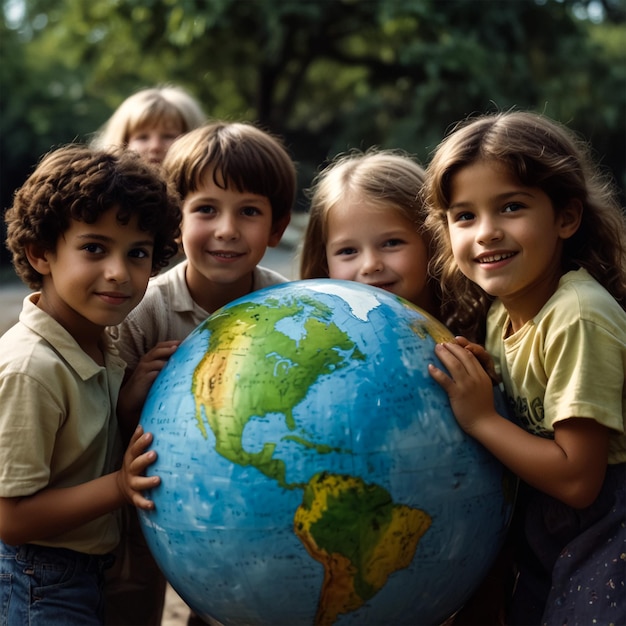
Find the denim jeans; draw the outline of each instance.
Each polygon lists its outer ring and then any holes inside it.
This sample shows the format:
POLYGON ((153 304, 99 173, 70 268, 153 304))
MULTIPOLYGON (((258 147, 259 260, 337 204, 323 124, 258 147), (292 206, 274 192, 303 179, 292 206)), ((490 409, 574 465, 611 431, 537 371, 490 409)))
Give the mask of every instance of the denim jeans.
POLYGON ((103 596, 104 570, 112 564, 113 558, 109 555, 90 555, 63 548, 53 548, 29 544, 10 546, 0 541, 0 626, 93 626, 103 624, 104 601, 103 596))

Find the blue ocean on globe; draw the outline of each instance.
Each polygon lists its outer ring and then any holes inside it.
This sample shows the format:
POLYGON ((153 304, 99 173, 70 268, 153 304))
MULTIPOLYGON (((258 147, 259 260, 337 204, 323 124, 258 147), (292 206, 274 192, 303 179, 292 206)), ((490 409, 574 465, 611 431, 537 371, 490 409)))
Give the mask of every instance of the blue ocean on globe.
POLYGON ((209 317, 180 345, 152 386, 140 420, 145 430, 153 433, 158 459, 148 472, 161 476, 161 486, 150 492, 156 510, 140 513, 141 525, 152 553, 174 589, 200 615, 228 625, 420 625, 442 623, 466 602, 487 572, 501 546, 512 510, 515 482, 500 464, 457 426, 446 395, 429 376, 427 363, 440 364, 434 354, 435 343, 453 338, 443 325, 410 303, 382 290, 352 282, 318 279, 275 285, 233 301, 209 317))

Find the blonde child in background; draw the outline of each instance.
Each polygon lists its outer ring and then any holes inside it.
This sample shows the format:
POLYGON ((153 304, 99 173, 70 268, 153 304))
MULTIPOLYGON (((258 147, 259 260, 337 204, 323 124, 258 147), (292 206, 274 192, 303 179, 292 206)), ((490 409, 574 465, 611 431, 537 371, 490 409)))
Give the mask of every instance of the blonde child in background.
POLYGON ((17 274, 30 288, 39 290, 25 298, 19 321, 0 338, 0 575, 1 584, 0 623, 13 625, 80 626, 102 624, 104 571, 113 561, 112 552, 120 538, 117 511, 127 503, 147 509, 153 504, 141 494, 160 482, 141 475, 156 458, 155 451, 144 452, 152 437, 137 427, 124 456, 115 411, 125 366, 105 332, 107 326, 120 323, 143 296, 150 276, 162 268, 176 251, 176 238, 180 216, 178 201, 155 172, 134 154, 97 151, 85 146, 66 146, 46 155, 18 192, 6 213, 7 239, 17 274))
POLYGON ((406 153, 396 150, 372 150, 364 152, 356 151, 336 157, 316 178, 311 189, 309 217, 300 252, 300 275, 301 279, 326 278, 349 280, 381 288, 408 300, 436 317, 440 316, 437 284, 428 277, 427 269, 430 256, 430 240, 424 229, 425 213, 420 193, 424 180, 424 169, 406 153))
MULTIPOLYGON (((213 122, 183 135, 172 145, 162 166, 162 173, 182 197, 181 245, 186 259, 150 283, 146 295, 131 317, 111 331, 121 355, 128 364, 128 372, 143 382, 145 394, 133 397, 127 402, 121 398, 119 406, 120 413, 137 420, 150 385, 180 342, 212 313, 229 302, 261 288, 288 281, 285 277, 259 265, 267 249, 278 244, 290 220, 296 192, 296 168, 286 149, 277 138, 249 123, 213 122)), ((110 624, 160 624, 166 582, 149 553, 134 511, 127 542, 135 552, 128 556, 118 579, 110 581, 110 624)))
POLYGON ((522 479, 524 489, 519 501, 520 524, 512 538, 520 543, 516 555, 518 576, 506 623, 512 625, 617 624, 626 622, 625 572, 626 534, 626 311, 626 222, 611 184, 593 164, 586 146, 564 127, 540 115, 528 112, 509 112, 484 116, 461 125, 440 144, 428 168, 427 200, 437 243, 434 267, 442 280, 443 296, 455 302, 461 317, 487 315, 487 351, 462 341, 437 346, 437 353, 449 374, 431 365, 431 375, 448 393, 458 424, 522 479), (483 360, 492 354, 519 425, 500 416, 494 408, 492 385, 475 354, 483 360))
POLYGON ((207 120, 199 103, 186 91, 180 87, 172 85, 164 85, 138 91, 123 101, 93 139, 92 143, 95 147, 107 149, 113 147, 132 150, 138 153, 150 163, 161 164, 169 148, 177 137, 202 125, 207 120))

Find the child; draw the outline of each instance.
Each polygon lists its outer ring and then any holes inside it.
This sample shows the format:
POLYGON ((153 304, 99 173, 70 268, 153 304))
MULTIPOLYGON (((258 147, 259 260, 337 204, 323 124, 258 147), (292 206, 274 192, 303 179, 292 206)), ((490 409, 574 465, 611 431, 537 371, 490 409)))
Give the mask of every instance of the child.
MULTIPOLYGON (((143 301, 121 325, 111 330, 121 354, 131 371, 137 369, 135 376, 151 383, 178 344, 214 311, 231 301, 261 288, 288 281, 284 276, 258 265, 269 246, 277 246, 289 222, 296 192, 296 172, 294 164, 283 145, 274 137, 250 124, 215 122, 185 134, 173 144, 162 166, 163 173, 180 194, 183 202, 181 240, 186 259, 151 282, 143 301)), ((128 550, 135 552, 126 558, 125 573, 111 580, 110 607, 118 617, 111 624, 138 624, 159 623, 166 583, 147 550, 133 511, 129 526, 128 550)), ((134 397, 128 405, 122 400, 124 414, 138 418, 143 398, 134 397)))
POLYGON ((120 539, 116 511, 127 502, 148 510, 154 505, 140 493, 157 485, 160 480, 142 477, 142 472, 156 457, 154 452, 144 452, 152 438, 137 427, 119 467, 122 451, 114 409, 125 366, 107 338, 105 327, 119 323, 143 296, 150 275, 162 267, 175 252, 180 206, 165 185, 137 155, 104 153, 84 146, 66 146, 47 155, 15 196, 13 204, 6 212, 7 240, 17 273, 35 292, 25 299, 19 321, 0 338, 0 580, 0 624, 88 625, 102 623, 103 572, 112 560, 111 553, 120 539))
POLYGON ((301 251, 300 278, 328 278, 349 280, 383 288, 410 301, 435 316, 439 318, 438 295, 434 282, 428 278, 427 270, 430 242, 423 228, 425 215, 420 193, 424 180, 424 170, 404 152, 388 150, 371 150, 339 156, 317 176, 312 187, 310 213, 301 251))
MULTIPOLYGON (((312 189, 309 219, 302 246, 300 272, 301 278, 329 278, 350 280, 381 287, 410 301, 438 319, 444 319, 438 286, 428 273, 428 265, 432 252, 432 241, 425 227, 426 213, 421 193, 425 177, 424 169, 403 151, 370 149, 366 152, 355 151, 338 157, 317 176, 312 189)), ((462 624, 467 620, 479 619, 479 623, 487 623, 494 611, 489 607, 485 610, 478 596, 467 603, 461 614, 457 615, 455 623, 462 624)), ((490 595, 497 586, 490 584, 488 590, 490 595)))
POLYGON ((117 329, 112 329, 119 349, 130 370, 134 370, 140 359, 160 341, 182 340, 214 311, 231 301, 261 288, 288 281, 284 276, 258 265, 268 248, 277 246, 289 222, 295 198, 296 182, 295 166, 286 150, 276 138, 248 123, 213 122, 180 137, 171 148, 163 165, 163 174, 182 197, 181 244, 187 259, 151 281, 144 300, 117 329))
POLYGON ((473 353, 485 360, 485 351, 464 341, 437 346, 437 354, 450 374, 431 366, 431 375, 446 390, 460 427, 478 440, 527 484, 521 503, 523 538, 518 557, 518 578, 506 624, 616 624, 625 622, 626 460, 625 411, 626 329, 626 222, 610 186, 594 167, 583 145, 568 130, 542 116, 527 112, 511 112, 484 116, 463 125, 440 144, 428 168, 427 200, 439 248, 434 265, 442 279, 444 297, 454 298, 463 318, 480 314, 492 299, 488 315, 486 348, 500 368, 505 388, 521 427, 495 413, 491 382, 473 353))
POLYGON ((119 147, 137 152, 148 161, 157 164, 161 164, 170 146, 177 137, 205 123, 205 116, 199 104, 185 90, 176 86, 167 85, 142 90, 128 97, 116 110, 108 121, 94 138, 92 142, 94 146, 101 148, 119 147))

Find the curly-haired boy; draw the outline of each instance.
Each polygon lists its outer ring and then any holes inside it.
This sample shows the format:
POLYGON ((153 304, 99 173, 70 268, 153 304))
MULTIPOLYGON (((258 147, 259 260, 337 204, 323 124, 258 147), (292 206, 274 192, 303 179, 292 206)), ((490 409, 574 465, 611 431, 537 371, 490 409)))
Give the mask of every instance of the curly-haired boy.
POLYGON ((128 501, 145 510, 153 506, 141 493, 158 485, 159 477, 145 478, 141 472, 156 459, 155 451, 146 451, 152 436, 137 429, 123 454, 116 415, 116 405, 125 365, 105 333, 105 327, 120 323, 142 298, 150 278, 175 254, 180 214, 178 200, 155 170, 131 153, 111 153, 73 144, 58 149, 45 156, 14 198, 12 206, 6 211, 7 241, 17 273, 35 291, 25 299, 18 323, 0 337, 0 571, 6 601, 0 602, 0 622, 12 624, 85 625, 103 622, 103 570, 110 564, 112 552, 120 538, 116 511, 128 501))

